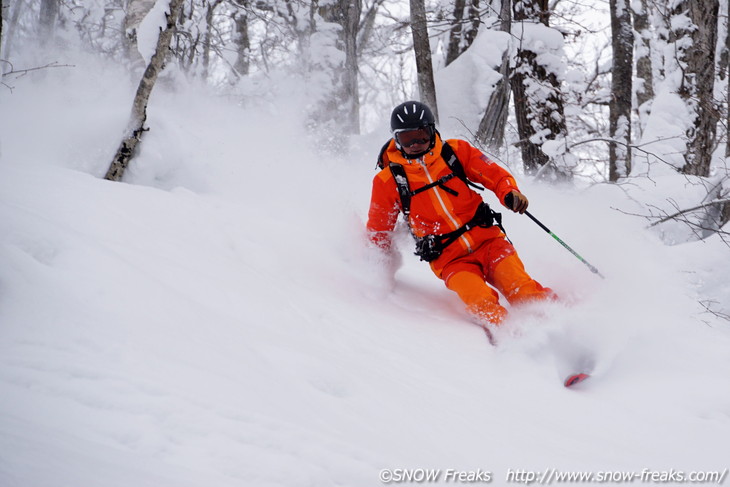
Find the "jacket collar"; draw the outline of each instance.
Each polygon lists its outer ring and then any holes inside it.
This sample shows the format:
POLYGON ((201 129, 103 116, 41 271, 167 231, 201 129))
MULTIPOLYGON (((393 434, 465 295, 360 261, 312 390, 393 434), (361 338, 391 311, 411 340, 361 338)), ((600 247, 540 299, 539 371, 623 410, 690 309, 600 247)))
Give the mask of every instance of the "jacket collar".
MULTIPOLYGON (((387 152, 388 160, 406 166, 414 164, 418 164, 419 159, 407 159, 396 146, 394 139, 388 148, 387 152)), ((426 166, 430 166, 440 158, 443 145, 442 139, 438 133, 436 133, 434 147, 428 152, 422 158, 426 166)))

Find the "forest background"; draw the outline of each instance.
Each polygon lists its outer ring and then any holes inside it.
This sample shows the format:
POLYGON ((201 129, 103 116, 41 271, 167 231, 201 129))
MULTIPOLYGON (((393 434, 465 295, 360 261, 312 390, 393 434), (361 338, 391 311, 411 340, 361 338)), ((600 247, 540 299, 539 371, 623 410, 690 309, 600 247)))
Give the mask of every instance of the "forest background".
MULTIPOLYGON (((594 2, 559 0, 402 2, 376 1, 241 1, 235 0, 156 2, 152 0, 106 1, 19 0, 2 3, 2 66, 4 88, 11 89, 16 79, 34 69, 69 69, 68 49, 80 49, 124 65, 132 79, 139 79, 146 68, 155 67, 143 97, 148 98, 163 64, 168 88, 183 80, 195 80, 246 107, 299 93, 303 100, 304 123, 323 140, 338 139, 331 147, 346 151, 340 136, 372 131, 381 124, 390 107, 406 99, 418 98, 434 106, 443 128, 457 131, 496 157, 552 180, 581 175, 597 181, 624 182, 657 174, 656 165, 664 166, 706 187, 706 194, 693 205, 702 207, 681 214, 682 219, 703 236, 718 232, 729 217, 724 159, 728 129, 728 51, 727 4, 714 1, 649 0, 594 2), (460 62, 457 84, 449 83, 447 66, 460 62), (156 63, 150 62, 157 48, 162 51, 156 63), (662 110, 668 106, 672 116, 667 120, 662 110)), ((663 208, 648 216, 656 220, 673 212, 663 208)))

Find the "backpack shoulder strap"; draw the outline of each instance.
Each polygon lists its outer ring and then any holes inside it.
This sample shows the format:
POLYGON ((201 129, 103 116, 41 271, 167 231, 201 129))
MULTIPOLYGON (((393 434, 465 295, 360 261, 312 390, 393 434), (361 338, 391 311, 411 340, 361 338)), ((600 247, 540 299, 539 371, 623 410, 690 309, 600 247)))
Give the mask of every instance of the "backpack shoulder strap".
POLYGON ((406 217, 407 221, 410 211, 410 205, 412 194, 408 181, 404 167, 399 164, 390 162, 389 168, 394 178, 400 198, 402 211, 406 217))
MULTIPOLYGON (((381 149, 377 162, 377 165, 381 170, 388 166, 394 178, 401 202, 401 209, 407 219, 409 215, 411 199, 413 195, 430 188, 438 184, 438 182, 427 185, 414 192, 411 190, 404 167, 400 164, 390 162, 387 157, 386 152, 392 140, 388 140, 381 149)), ((456 176, 469 186, 482 191, 484 188, 468 180, 464 169, 451 146, 445 140, 442 145, 441 156, 446 162, 453 174, 448 177, 456 176)), ((450 190, 442 186, 444 190, 450 190)))
POLYGON ((381 170, 387 166, 390 170, 396 184, 401 203, 401 209, 405 216, 407 222, 410 212, 410 205, 413 194, 410 188, 404 167, 399 164, 391 162, 387 156, 386 152, 391 143, 392 139, 388 139, 380 150, 376 165, 381 170))
POLYGON ((452 147, 445 141, 443 141, 442 146, 441 156, 445 161, 454 174, 470 187, 483 191, 483 187, 468 180, 464 169, 461 163, 457 157, 452 147))

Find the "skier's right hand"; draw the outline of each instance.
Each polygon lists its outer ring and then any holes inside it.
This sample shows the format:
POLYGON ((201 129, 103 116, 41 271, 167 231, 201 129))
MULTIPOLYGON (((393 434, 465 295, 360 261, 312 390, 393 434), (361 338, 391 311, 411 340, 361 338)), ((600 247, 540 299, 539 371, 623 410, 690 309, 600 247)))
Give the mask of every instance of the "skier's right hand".
POLYGON ((504 201, 505 206, 513 211, 517 213, 524 214, 529 204, 529 199, 520 192, 516 190, 513 190, 505 196, 504 201))

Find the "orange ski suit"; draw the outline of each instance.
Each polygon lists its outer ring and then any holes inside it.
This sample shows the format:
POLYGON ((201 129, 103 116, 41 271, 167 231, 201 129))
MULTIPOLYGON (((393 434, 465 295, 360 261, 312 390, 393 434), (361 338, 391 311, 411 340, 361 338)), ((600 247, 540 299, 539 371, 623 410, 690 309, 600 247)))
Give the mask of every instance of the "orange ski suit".
MULTIPOLYGON (((508 313, 499 303, 498 293, 486 283, 495 287, 512 304, 556 297, 551 290, 542 286, 528 275, 514 248, 497 226, 485 227, 474 227, 444 249, 442 254, 430 263, 432 271, 445 282, 446 286, 457 293, 468 309, 480 322, 487 321, 498 325, 508 313)), ((457 176, 443 183, 451 192, 437 185, 412 197, 409 223, 412 233, 417 237, 433 234, 445 234, 458 229, 471 220, 482 200, 481 196, 470 188, 457 176)), ((374 177, 367 225, 370 241, 385 250, 390 250, 392 233, 401 210, 401 203, 394 177, 387 165, 374 177)), ((482 185, 495 193, 501 203, 511 190, 518 190, 515 180, 508 172, 489 159, 465 140, 452 139, 447 141, 461 163, 469 180, 482 185)), ((404 167, 411 192, 432 183, 453 172, 441 156, 442 142, 437 133, 435 145, 427 154, 417 159, 406 159, 392 139, 384 154, 385 158, 404 167)))

